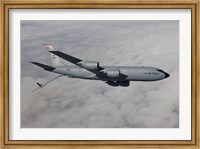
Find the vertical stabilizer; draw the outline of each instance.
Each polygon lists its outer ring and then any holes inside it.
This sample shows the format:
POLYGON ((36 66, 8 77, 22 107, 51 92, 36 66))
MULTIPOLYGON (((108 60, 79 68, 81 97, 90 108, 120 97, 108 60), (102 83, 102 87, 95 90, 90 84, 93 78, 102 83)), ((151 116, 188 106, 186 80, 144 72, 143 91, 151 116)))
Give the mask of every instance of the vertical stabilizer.
POLYGON ((54 51, 53 45, 51 44, 43 44, 43 47, 47 50, 45 51, 46 53, 47 61, 48 65, 52 66, 53 67, 60 66, 64 66, 64 65, 59 57, 54 54, 49 52, 50 51, 54 51))

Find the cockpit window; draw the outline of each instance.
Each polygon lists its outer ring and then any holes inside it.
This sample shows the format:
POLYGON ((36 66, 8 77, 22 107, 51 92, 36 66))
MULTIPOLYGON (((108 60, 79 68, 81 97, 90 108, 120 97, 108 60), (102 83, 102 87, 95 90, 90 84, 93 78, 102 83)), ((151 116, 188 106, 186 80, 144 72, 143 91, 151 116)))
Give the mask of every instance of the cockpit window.
POLYGON ((163 73, 165 73, 163 70, 159 69, 156 70, 163 73))

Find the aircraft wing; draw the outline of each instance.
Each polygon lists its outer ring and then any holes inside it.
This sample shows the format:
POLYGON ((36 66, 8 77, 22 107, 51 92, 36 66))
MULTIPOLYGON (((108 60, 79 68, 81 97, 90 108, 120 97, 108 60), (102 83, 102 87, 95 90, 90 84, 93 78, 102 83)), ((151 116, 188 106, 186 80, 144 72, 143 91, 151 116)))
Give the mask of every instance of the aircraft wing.
POLYGON ((49 52, 54 54, 72 63, 79 66, 78 63, 82 61, 82 60, 69 55, 59 51, 49 51, 49 52))
MULTIPOLYGON (((59 51, 49 51, 49 52, 54 54, 72 63, 82 68, 87 69, 87 70, 92 72, 95 73, 97 72, 88 69, 84 67, 82 67, 81 62, 84 61, 80 59, 72 56, 59 51)), ((99 71, 103 70, 105 68, 99 67, 99 71)))

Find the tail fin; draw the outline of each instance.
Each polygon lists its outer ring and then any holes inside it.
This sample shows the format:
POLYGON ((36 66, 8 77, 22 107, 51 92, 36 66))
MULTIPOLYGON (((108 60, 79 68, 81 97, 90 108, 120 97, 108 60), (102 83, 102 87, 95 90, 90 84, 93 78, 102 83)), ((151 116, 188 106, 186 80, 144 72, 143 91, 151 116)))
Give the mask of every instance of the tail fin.
POLYGON ((40 67, 46 70, 51 71, 55 69, 55 68, 41 63, 35 62, 29 62, 40 67))
POLYGON ((43 44, 43 46, 46 50, 46 54, 48 66, 49 65, 53 67, 58 66, 64 66, 64 64, 59 57, 54 54, 49 52, 50 51, 54 51, 53 45, 51 44, 43 44))

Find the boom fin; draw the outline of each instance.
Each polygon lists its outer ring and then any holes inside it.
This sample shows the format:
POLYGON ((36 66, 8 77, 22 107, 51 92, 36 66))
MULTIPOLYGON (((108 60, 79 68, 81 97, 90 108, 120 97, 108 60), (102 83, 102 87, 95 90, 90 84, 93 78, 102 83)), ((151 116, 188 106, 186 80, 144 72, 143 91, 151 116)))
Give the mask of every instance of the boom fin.
POLYGON ((48 84, 59 78, 63 76, 64 75, 60 75, 58 76, 43 84, 37 83, 37 85, 40 86, 35 89, 31 91, 34 92, 35 91, 42 88, 48 84))

